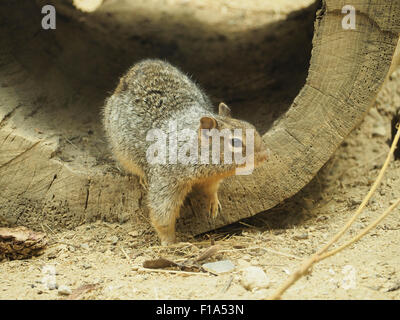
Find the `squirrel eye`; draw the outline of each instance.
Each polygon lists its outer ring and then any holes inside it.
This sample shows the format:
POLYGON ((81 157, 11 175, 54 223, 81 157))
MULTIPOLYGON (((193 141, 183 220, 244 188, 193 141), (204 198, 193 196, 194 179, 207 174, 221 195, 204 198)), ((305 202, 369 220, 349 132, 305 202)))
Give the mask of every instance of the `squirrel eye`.
POLYGON ((236 148, 240 148, 242 145, 242 140, 238 138, 233 138, 232 137, 231 142, 232 147, 236 148))

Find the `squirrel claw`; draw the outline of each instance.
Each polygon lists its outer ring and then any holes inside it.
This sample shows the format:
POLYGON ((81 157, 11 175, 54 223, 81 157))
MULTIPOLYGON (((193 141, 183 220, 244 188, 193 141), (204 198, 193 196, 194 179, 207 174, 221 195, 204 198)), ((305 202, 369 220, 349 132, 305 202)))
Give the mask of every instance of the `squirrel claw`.
POLYGON ((139 178, 139 182, 141 186, 142 186, 144 190, 148 191, 148 185, 146 179, 140 176, 139 178))
POLYGON ((216 219, 218 215, 222 210, 222 207, 217 197, 215 199, 210 202, 209 213, 210 216, 214 219, 216 219))

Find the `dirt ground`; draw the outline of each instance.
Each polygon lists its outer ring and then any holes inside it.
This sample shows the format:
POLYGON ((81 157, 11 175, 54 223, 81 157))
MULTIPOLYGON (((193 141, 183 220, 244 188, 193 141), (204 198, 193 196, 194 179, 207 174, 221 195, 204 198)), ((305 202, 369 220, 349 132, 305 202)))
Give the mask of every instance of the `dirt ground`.
MULTIPOLYGON (((360 127, 354 130, 314 179, 300 193, 273 209, 231 226, 193 238, 181 236, 182 242, 170 247, 160 247, 153 231, 144 216, 144 225, 114 224, 101 221, 83 225, 73 230, 58 232, 45 228, 50 240, 49 246, 43 255, 27 260, 4 261, 0 265, 0 286, 0 299, 65 299, 72 296, 60 295, 59 289, 66 285, 72 292, 73 297, 80 299, 258 299, 268 297, 300 265, 301 261, 325 244, 341 227, 356 209, 375 180, 389 150, 388 141, 391 137, 391 122, 396 109, 400 107, 400 69, 397 70, 384 85, 373 106, 360 127), (183 262, 198 255, 213 244, 219 245, 220 249, 216 254, 201 263, 224 260, 230 260, 235 267, 232 271, 219 275, 201 272, 197 275, 181 273, 169 273, 165 267, 164 272, 145 271, 141 268, 144 261, 163 257, 176 262, 183 262), (242 285, 243 271, 250 266, 255 266, 263 269, 269 281, 268 288, 248 290, 242 285)), ((311 274, 297 282, 282 298, 288 299, 400 299, 400 229, 399 208, 374 230, 353 246, 315 266, 311 274)), ((400 161, 392 161, 379 188, 361 217, 344 238, 349 238, 373 220, 400 195, 400 161)), ((242 1, 222 1, 206 12, 201 0, 189 4, 200 8, 200 19, 214 19, 210 12, 222 12, 243 26, 256 23, 262 1, 250 1, 242 20, 234 18, 243 12, 242 1)), ((273 8, 271 4, 265 10, 277 18, 286 10, 292 10, 292 2, 288 0, 273 8)), ((181 5, 187 5, 188 1, 180 0, 181 5)), ((303 1, 305 6, 311 1, 303 1)))

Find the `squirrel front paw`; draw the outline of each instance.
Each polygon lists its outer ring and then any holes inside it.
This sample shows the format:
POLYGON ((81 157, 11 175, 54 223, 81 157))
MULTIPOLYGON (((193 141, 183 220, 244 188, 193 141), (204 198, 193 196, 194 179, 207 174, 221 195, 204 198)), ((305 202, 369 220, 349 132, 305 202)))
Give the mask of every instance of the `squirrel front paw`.
POLYGON ((214 219, 216 219, 219 213, 220 212, 222 211, 222 207, 219 201, 217 194, 215 193, 211 200, 210 199, 209 208, 209 215, 214 219))

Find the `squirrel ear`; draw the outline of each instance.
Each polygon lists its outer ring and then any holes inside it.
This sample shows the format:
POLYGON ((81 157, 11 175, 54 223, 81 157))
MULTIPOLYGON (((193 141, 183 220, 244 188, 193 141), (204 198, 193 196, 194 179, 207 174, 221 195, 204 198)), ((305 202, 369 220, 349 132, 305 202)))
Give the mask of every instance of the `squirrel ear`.
POLYGON ((216 119, 211 117, 205 116, 200 119, 200 129, 208 129, 210 130, 217 127, 217 123, 216 119))
POLYGON ((219 105, 219 115, 222 116, 231 117, 231 109, 224 103, 222 101, 219 105))

